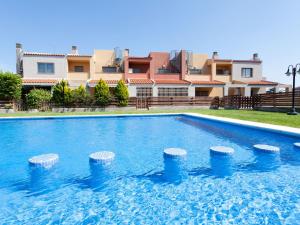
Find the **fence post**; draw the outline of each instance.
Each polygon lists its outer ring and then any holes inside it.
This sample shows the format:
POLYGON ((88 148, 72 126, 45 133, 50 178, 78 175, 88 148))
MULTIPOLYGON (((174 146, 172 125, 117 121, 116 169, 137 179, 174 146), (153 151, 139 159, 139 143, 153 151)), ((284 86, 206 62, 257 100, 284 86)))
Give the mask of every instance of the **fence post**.
POLYGON ((273 98, 273 107, 276 108, 276 94, 274 92, 272 96, 273 98))

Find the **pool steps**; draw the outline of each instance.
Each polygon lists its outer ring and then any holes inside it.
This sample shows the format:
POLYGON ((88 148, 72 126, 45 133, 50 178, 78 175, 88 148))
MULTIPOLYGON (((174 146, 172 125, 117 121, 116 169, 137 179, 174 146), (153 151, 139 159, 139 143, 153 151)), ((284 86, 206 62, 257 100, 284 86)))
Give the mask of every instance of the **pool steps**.
POLYGON ((280 148, 279 147, 263 144, 257 144, 253 146, 256 150, 262 151, 270 153, 275 153, 280 151, 280 148))
POLYGON ((294 142, 294 146, 300 148, 300 142, 296 142, 295 144, 294 142))
POLYGON ((109 164, 113 161, 115 157, 115 153, 114 153, 110 151, 98 151, 100 152, 95 152, 89 155, 89 161, 92 163, 109 164))
POLYGON ((164 157, 175 158, 182 158, 186 157, 187 153, 186 150, 179 148, 167 148, 165 149, 164 150, 164 157))
MULTIPOLYGON (((33 167, 49 169, 57 163, 59 159, 59 155, 52 153, 44 154, 32 157, 28 159, 29 165, 33 167)), ((166 148, 163 152, 164 160, 171 160, 173 165, 177 164, 181 164, 185 159, 187 155, 187 151, 185 149, 177 148, 166 148)), ((100 152, 95 152, 89 155, 89 160, 91 164, 109 165, 115 158, 115 153, 110 151, 98 151, 100 152)), ((230 147, 222 146, 213 146, 209 149, 212 154, 223 155, 231 155, 234 153, 234 149, 230 147)), ((257 144, 252 146, 253 148, 262 152, 271 153, 276 153, 280 151, 279 147, 263 144, 257 144)), ((300 142, 298 143, 294 143, 294 146, 300 148, 300 142)))
POLYGON ((50 168, 58 162, 59 158, 58 154, 50 153, 48 154, 44 154, 32 157, 28 161, 30 165, 30 166, 44 168, 48 169, 50 168))
POLYGON ((216 154, 226 155, 230 155, 234 153, 234 149, 230 147, 222 146, 212 146, 210 149, 211 153, 216 154))

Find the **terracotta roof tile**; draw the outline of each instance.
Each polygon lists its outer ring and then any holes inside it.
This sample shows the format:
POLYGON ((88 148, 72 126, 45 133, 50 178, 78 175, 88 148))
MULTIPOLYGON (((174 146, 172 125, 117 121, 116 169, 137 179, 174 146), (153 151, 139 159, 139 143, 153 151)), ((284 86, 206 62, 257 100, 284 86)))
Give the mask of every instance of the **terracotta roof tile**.
MULTIPOLYGON (((117 84, 119 80, 103 80, 108 84, 117 84)), ((89 83, 92 84, 96 84, 100 81, 98 80, 90 80, 89 83)))
POLYGON ((44 83, 55 84, 59 81, 58 80, 52 79, 22 79, 22 83, 25 84, 29 84, 27 83, 32 84, 32 83, 39 84, 44 83))
POLYGON ((223 85, 226 83, 219 81, 215 80, 211 81, 198 81, 194 80, 196 81, 189 81, 194 85, 223 85))
POLYGON ((65 55, 66 54, 61 54, 49 53, 45 53, 31 52, 24 52, 23 55, 34 56, 60 56, 64 57, 65 55))
POLYGON ((236 80, 234 80, 233 79, 232 84, 246 84, 248 83, 236 80))
POLYGON ((190 84, 190 82, 185 80, 179 80, 171 79, 173 80, 169 79, 171 80, 165 79, 157 79, 156 81, 155 79, 155 84, 190 84))
POLYGON ((129 79, 129 83, 132 84, 153 84, 153 81, 149 79, 129 79))
POLYGON ((246 83, 249 85, 277 85, 278 83, 277 82, 273 82, 264 80, 259 80, 261 81, 250 81, 246 83))

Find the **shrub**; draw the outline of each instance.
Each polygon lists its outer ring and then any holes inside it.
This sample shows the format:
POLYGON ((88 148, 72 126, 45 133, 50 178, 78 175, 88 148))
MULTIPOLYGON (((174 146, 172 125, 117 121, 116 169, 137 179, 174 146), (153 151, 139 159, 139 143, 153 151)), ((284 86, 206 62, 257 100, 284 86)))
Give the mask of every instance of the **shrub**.
POLYGON ((52 94, 52 101, 57 104, 59 105, 63 105, 63 104, 67 105, 70 104, 71 100, 71 90, 67 81, 62 80, 62 81, 58 83, 54 86, 53 85, 52 94))
POLYGON ((3 100, 18 100, 21 98, 22 86, 22 81, 20 76, 19 75, 8 72, 1 72, 0 70, 0 99, 3 100))
POLYGON ((111 96, 110 92, 109 87, 105 81, 101 79, 100 79, 98 83, 95 87, 94 98, 95 96, 96 103, 100 105, 100 106, 104 106, 108 105, 111 101, 111 96))
POLYGON ((26 96, 26 101, 28 108, 33 109, 37 109, 41 107, 42 103, 47 102, 49 102, 51 99, 51 95, 50 91, 49 91, 42 89, 32 89, 26 96))
POLYGON ((123 80, 120 80, 117 85, 115 89, 115 97, 116 97, 118 101, 118 105, 121 106, 127 106, 128 104, 129 94, 128 89, 123 80))
POLYGON ((79 87, 71 91, 71 100, 72 104, 79 105, 88 104, 89 102, 90 97, 88 93, 86 91, 85 87, 82 85, 79 86, 79 87))

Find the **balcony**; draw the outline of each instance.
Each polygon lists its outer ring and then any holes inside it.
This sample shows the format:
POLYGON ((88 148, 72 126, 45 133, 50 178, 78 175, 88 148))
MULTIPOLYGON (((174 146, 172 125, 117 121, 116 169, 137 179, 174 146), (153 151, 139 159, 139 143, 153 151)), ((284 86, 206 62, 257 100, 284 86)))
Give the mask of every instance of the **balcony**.
POLYGON ((87 72, 68 72, 68 80, 79 80, 83 81, 84 80, 88 80, 90 76, 91 75, 87 72))

